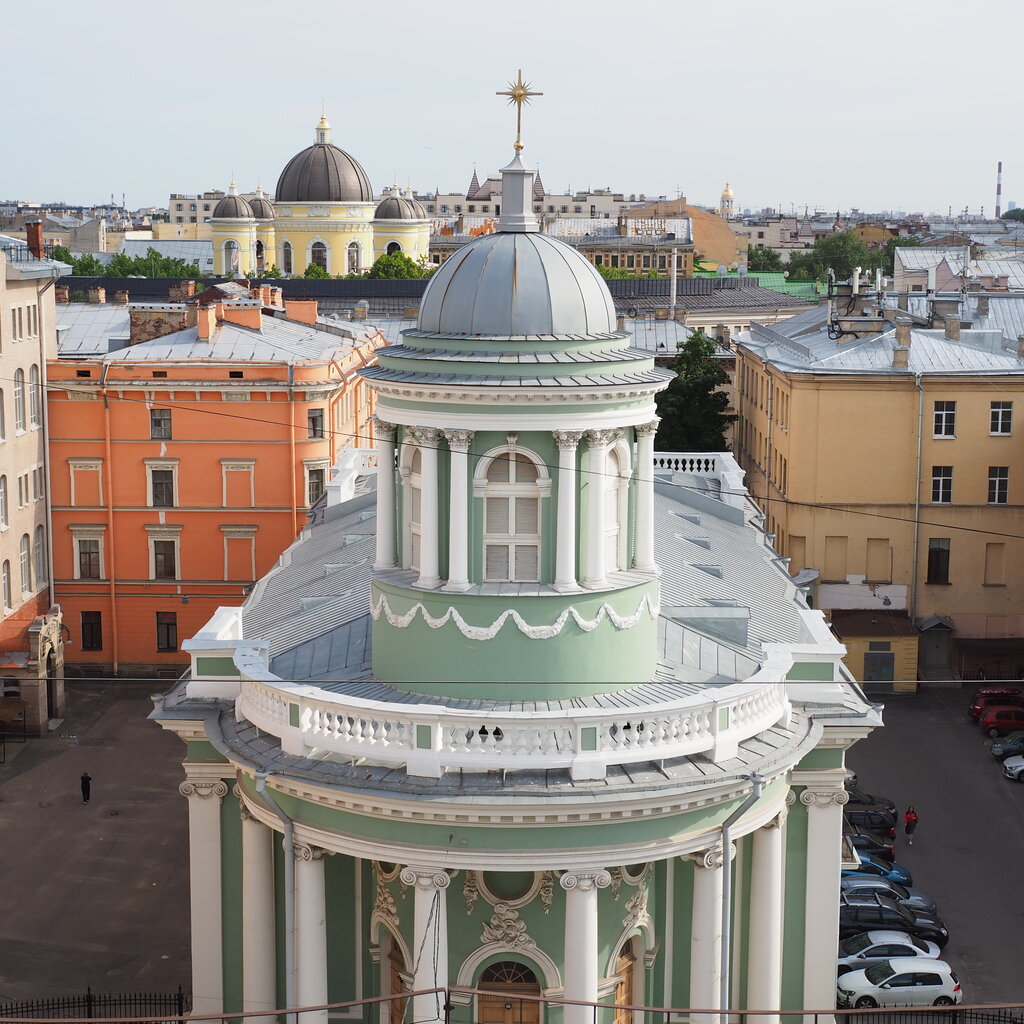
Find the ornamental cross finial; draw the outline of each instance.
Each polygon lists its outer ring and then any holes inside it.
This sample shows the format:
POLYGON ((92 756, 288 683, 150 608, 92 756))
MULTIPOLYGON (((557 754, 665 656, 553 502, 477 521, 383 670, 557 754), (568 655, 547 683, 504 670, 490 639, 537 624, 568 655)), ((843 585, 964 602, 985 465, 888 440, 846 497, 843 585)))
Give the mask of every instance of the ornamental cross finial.
POLYGON ((515 104, 517 108, 517 134, 514 148, 518 151, 523 149, 523 144, 521 140, 521 116, 523 104, 529 104, 531 97, 543 95, 543 93, 530 90, 530 83, 523 82, 521 68, 516 81, 508 83, 508 89, 504 91, 499 91, 495 94, 509 97, 509 104, 515 104))

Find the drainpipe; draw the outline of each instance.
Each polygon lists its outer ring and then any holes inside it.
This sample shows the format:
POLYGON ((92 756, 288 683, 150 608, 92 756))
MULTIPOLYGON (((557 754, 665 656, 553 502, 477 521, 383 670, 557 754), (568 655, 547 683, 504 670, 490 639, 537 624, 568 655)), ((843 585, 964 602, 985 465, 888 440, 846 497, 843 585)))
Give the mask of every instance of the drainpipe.
POLYGON ((732 869, 730 853, 731 847, 731 827, 761 798, 765 779, 760 775, 756 773, 743 777, 752 784, 752 792, 743 802, 722 824, 721 831, 723 871, 720 1006, 720 1024, 728 1024, 728 1018, 731 960, 731 902, 732 869))
POLYGON ((670 319, 675 319, 677 303, 677 247, 672 247, 671 252, 670 291, 670 319))
POLYGON ((107 506, 107 520, 109 535, 109 545, 105 546, 106 568, 109 574, 109 592, 110 598, 112 676, 116 677, 119 672, 119 650, 118 633, 115 520, 112 488, 113 474, 110 409, 106 378, 110 363, 104 361, 100 376, 100 393, 102 398, 104 411, 104 442, 105 498, 107 506))
MULTIPOLYGON (((298 535, 297 484, 297 466, 296 435, 299 425, 295 422, 296 412, 296 395, 294 369, 294 363, 288 363, 288 385, 289 407, 287 418, 290 427, 289 438, 291 505, 292 530, 291 535, 293 539, 298 535)), ((304 492, 303 498, 307 497, 304 492)))
POLYGON ((917 614, 918 574, 919 569, 921 485, 924 407, 924 390, 922 380, 923 374, 919 373, 914 375, 919 394, 918 437, 915 482, 914 542, 913 563, 911 586, 910 617, 912 623, 916 620, 917 614))
MULTIPOLYGON (((255 771, 257 793, 282 822, 283 829, 284 865, 284 940, 286 997, 286 1008, 295 1009, 295 873, 293 835, 293 822, 283 810, 265 785, 268 777, 275 773, 264 771, 255 771)), ((299 1016, 295 1012, 292 1016, 296 1022, 299 1016)))

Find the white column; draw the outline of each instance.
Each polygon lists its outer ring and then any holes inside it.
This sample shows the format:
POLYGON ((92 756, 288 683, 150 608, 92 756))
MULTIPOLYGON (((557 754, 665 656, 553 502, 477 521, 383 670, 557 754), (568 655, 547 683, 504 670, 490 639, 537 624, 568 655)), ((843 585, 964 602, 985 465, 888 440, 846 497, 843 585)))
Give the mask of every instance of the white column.
MULTIPOLYGON (((721 994, 721 963, 723 878, 721 849, 717 847, 695 853, 685 858, 693 862, 694 868, 690 949, 690 988, 688 1006, 702 1010, 715 1010, 720 1008, 721 994)), ((691 1024, 717 1024, 718 1014, 690 1014, 691 1024)))
POLYGON ((179 792, 188 798, 190 870, 191 942, 193 1009, 196 1013, 220 1013, 223 1009, 223 984, 221 886, 221 801, 229 789, 222 779, 190 776, 179 788, 179 792))
MULTIPOLYGON (((328 1003, 325 869, 324 860, 325 850, 302 843, 294 843, 295 862, 296 966, 296 999, 299 1006, 318 1006, 328 1003)), ((327 1024, 327 1010, 320 1010, 299 1014, 299 1024, 327 1024)))
POLYGON ((556 570, 554 588, 560 592, 579 590, 576 572, 577 517, 576 512, 577 475, 576 468, 577 449, 584 432, 555 430, 553 435, 558 451, 558 487, 556 531, 556 570))
MULTIPOLYGON (((804 1007, 810 1010, 825 1010, 833 1005, 835 985, 832 975, 832 952, 838 945, 838 899, 842 852, 842 813, 849 796, 841 786, 805 788, 799 795, 799 800, 807 809, 807 859, 805 889, 804 1007)), ((825 1020, 818 1016, 819 1023, 825 1020)))
MULTIPOLYGON (((242 803, 242 877, 243 1009, 248 1012, 278 1009, 276 986, 276 934, 274 890, 273 844, 275 833, 252 816, 242 803)), ((264 1017, 247 1017, 248 1024, 274 1024, 274 1018, 268 1015, 264 1017)))
MULTIPOLYGON (((567 872, 560 877, 560 884, 566 892, 564 959, 564 998, 593 1004, 599 1000, 598 985, 600 977, 598 958, 598 890, 611 884, 611 876, 606 870, 599 869, 587 872, 567 872)), ((595 1012, 593 1007, 565 1005, 563 1016, 564 1024, 592 1024, 595 1012)))
POLYGON ((447 891, 451 878, 445 871, 406 867, 401 870, 400 878, 405 885, 414 887, 414 919, 412 952, 415 962, 413 991, 429 993, 413 997, 412 1019, 418 1024, 444 1019, 446 994, 429 990, 448 987, 447 891))
POLYGON ((617 433, 612 430, 593 430, 587 432, 589 447, 588 471, 587 475, 588 503, 586 556, 586 566, 583 582, 584 586, 591 588, 606 586, 606 523, 605 506, 608 483, 606 478, 608 450, 617 433))
POLYGON ((439 575, 439 527, 438 504, 439 491, 438 474, 438 448, 442 435, 438 429, 417 429, 412 431, 413 436, 420 446, 421 492, 420 531, 420 574, 415 586, 428 589, 437 588, 441 582, 439 575))
POLYGON ((395 484, 395 443, 396 429, 394 424, 378 420, 375 424, 375 440, 377 456, 376 551, 375 569, 395 568, 396 558, 396 542, 395 527, 396 507, 395 484))
MULTIPOLYGON (((775 1010, 780 1008, 782 963, 782 895, 783 854, 782 833, 784 812, 754 833, 749 902, 749 933, 747 967, 747 996, 746 1005, 749 1010, 775 1010)), ((757 1014, 758 1024, 779 1024, 779 1014, 757 1014)))
POLYGON ((461 430, 445 430, 444 435, 448 442, 450 451, 449 550, 448 578, 445 589, 462 592, 469 588, 468 569, 469 514, 468 477, 468 454, 473 435, 473 431, 461 430))
POLYGON ((658 419, 636 426, 637 440, 637 481, 634 550, 634 566, 639 572, 657 572, 654 549, 654 441, 659 421, 658 419))

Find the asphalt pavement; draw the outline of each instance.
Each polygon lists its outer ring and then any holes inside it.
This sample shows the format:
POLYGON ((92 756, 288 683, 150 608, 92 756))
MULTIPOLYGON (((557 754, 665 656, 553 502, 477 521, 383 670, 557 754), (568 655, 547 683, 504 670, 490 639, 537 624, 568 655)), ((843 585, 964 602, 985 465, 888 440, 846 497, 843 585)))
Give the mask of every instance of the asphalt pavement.
POLYGON ((896 846, 896 862, 912 871, 914 885, 932 894, 952 937, 942 956, 958 974, 964 988, 964 1003, 1024 1002, 1024 972, 1021 967, 1021 941, 1024 930, 1024 888, 1021 881, 1021 863, 1024 850, 1024 785, 1003 779, 1000 763, 990 755, 990 741, 965 713, 976 683, 956 687, 924 690, 917 695, 883 697, 885 726, 849 750, 847 764, 859 773, 861 789, 894 800, 900 817, 896 846), (902 815, 908 804, 914 804, 921 819, 911 847, 902 832, 902 815))

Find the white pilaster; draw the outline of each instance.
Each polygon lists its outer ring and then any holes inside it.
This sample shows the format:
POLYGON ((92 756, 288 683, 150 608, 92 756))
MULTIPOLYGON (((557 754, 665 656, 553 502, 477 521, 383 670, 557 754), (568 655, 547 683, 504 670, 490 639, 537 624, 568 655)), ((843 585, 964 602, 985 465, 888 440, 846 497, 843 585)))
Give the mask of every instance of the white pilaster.
MULTIPOLYGON (((809 1009, 827 1009, 834 999, 834 980, 832 976, 832 952, 838 945, 838 905, 840 866, 842 854, 842 810, 849 798, 843 787, 815 787, 802 790, 798 799, 807 809, 807 859, 805 889, 804 993, 803 1006, 809 1009)), ((823 1023, 825 1019, 818 1015, 818 1021, 823 1023)))
POLYGON ((220 1013, 223 1009, 222 919, 221 906, 221 801, 229 789, 223 779, 193 774, 186 765, 189 776, 179 787, 179 792, 188 798, 190 867, 191 941, 193 1009, 197 1013, 220 1013))
POLYGON ((375 569, 394 568, 396 561, 396 543, 395 520, 396 511, 395 488, 395 444, 396 428, 393 424, 378 420, 375 423, 375 441, 377 456, 376 551, 375 569))
POLYGON ((552 433, 558 450, 558 484, 556 538, 556 570, 554 589, 563 592, 579 590, 576 574, 576 551, 577 529, 576 503, 577 483, 576 461, 578 444, 583 435, 583 431, 567 431, 557 430, 552 433))
MULTIPOLYGON (((694 870, 690 948, 690 987, 688 1007, 712 1011, 720 1008, 721 996, 721 959, 722 937, 723 862, 720 847, 695 853, 685 858, 693 862, 694 870)), ((718 1015, 714 1013, 690 1015, 691 1024, 717 1024, 718 1015)))
MULTIPOLYGON (((753 853, 749 899, 750 910, 747 973, 747 1008, 751 1010, 775 1010, 780 1008, 782 964, 782 903, 783 859, 782 828, 783 814, 753 833, 753 853)), ((779 1024, 779 1014, 757 1014, 758 1024, 779 1024)))
POLYGON ((442 435, 438 429, 417 429, 412 431, 413 436, 420 446, 421 492, 420 531, 420 574, 415 586, 427 589, 434 589, 440 586, 439 567, 439 527, 438 504, 439 491, 438 468, 438 448, 442 435))
MULTIPOLYGON (((599 965, 598 960, 598 890, 611 884, 611 876, 606 870, 600 869, 587 872, 567 872, 560 877, 560 884, 566 893, 564 960, 564 995, 566 999, 590 1003, 598 1002, 599 965)), ((592 1024, 595 1012, 592 1006, 565 1005, 563 1015, 564 1024, 592 1024)))
MULTIPOLYGON (((299 1006, 320 1006, 328 1002, 328 989, 325 868, 324 862, 325 850, 302 843, 294 843, 295 864, 296 962, 296 999, 299 1006)), ((327 1010, 314 1010, 299 1015, 299 1024, 327 1024, 327 1010)))
POLYGON ((444 1019, 445 994, 428 990, 448 987, 449 981, 448 966, 447 911, 447 890, 451 877, 444 871, 404 867, 400 876, 403 883, 414 887, 414 909, 413 948, 416 961, 412 990, 425 993, 414 997, 411 1019, 420 1024, 444 1019))
MULTIPOLYGON (((242 878, 243 1008, 248 1012, 278 1008, 276 988, 276 963, 273 850, 274 832, 253 817, 242 803, 242 878)), ((245 1018, 249 1024, 274 1024, 274 1018, 270 1015, 245 1018)))
POLYGON ((449 556, 448 579, 444 589, 462 592, 469 588, 468 569, 468 539, 469 527, 468 504, 468 454, 473 435, 471 430, 447 430, 443 433, 450 447, 449 556))
POLYGON ((609 448, 616 435, 614 430, 593 430, 587 432, 589 448, 587 487, 588 488, 586 562, 583 584, 589 588, 599 588, 606 585, 606 526, 607 456, 609 448))
POLYGON ((637 441, 637 476, 634 566, 639 572, 657 572, 654 549, 654 442, 659 420, 654 420, 636 427, 637 441))

